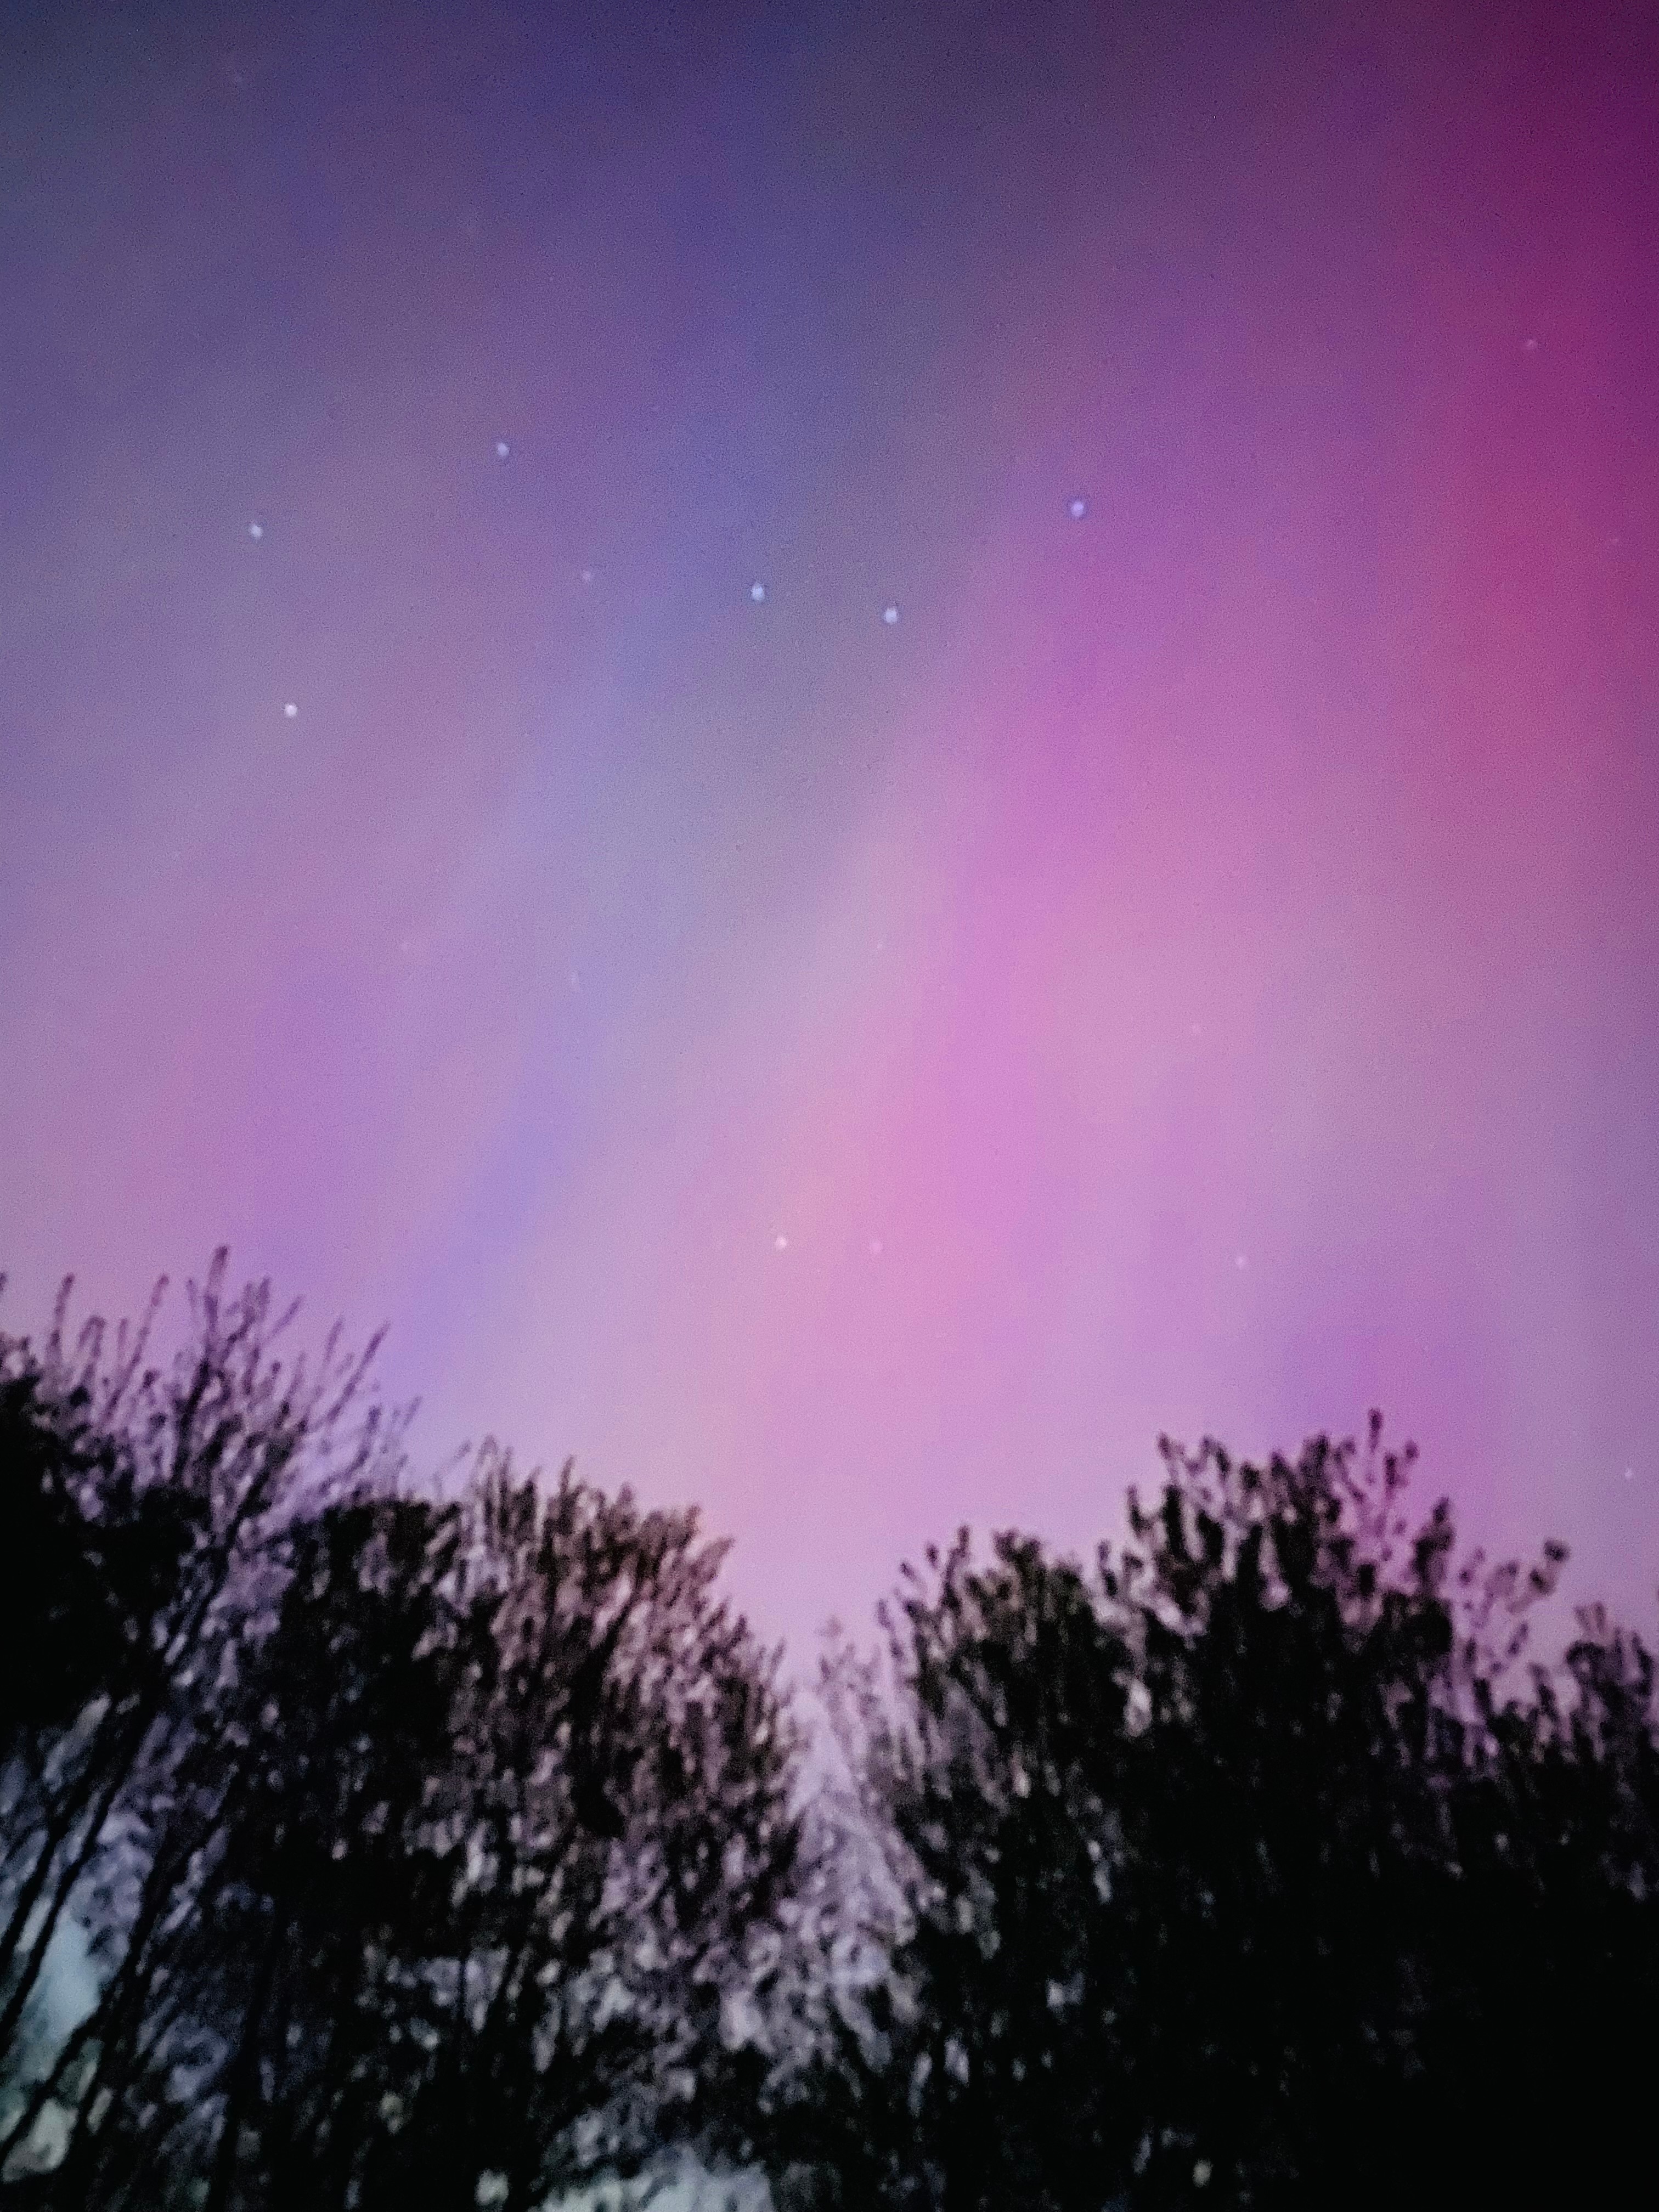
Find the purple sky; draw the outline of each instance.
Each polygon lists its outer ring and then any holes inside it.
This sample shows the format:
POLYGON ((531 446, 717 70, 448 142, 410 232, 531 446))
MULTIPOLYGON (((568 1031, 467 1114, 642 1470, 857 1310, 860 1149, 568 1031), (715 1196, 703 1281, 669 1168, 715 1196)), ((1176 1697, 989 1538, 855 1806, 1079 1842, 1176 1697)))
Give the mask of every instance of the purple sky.
POLYGON ((1481 1536, 1573 1544, 1572 1586, 1651 1621, 1659 1538, 1659 33, 1652 6, 985 4, 511 7, 8 8, 0 55, 0 1242, 7 1328, 37 1327, 65 1269, 111 1313, 228 1243, 237 1277, 272 1272, 313 1324, 390 1325, 385 1382, 426 1401, 414 1441, 428 1462, 492 1431, 527 1459, 706 1508, 744 1607, 800 1650, 830 1611, 861 1624, 902 1558, 965 1519, 1091 1544, 1169 1431, 1258 1453, 1383 1412, 1481 1536))

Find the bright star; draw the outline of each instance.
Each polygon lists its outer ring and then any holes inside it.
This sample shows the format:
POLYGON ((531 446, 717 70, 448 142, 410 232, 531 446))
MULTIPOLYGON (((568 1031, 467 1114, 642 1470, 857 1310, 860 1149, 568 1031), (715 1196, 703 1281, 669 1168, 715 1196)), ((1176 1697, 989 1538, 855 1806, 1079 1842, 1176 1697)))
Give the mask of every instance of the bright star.
POLYGON ((292 720, 296 718, 299 711, 296 702, 291 701, 285 703, 283 709, 284 715, 288 719, 292 720))
POLYGON ((889 605, 884 611, 883 617, 884 623, 889 626, 896 625, 899 619, 899 610, 896 605, 889 605))
POLYGON ((495 451, 498 460, 504 462, 509 456, 510 447, 506 441, 498 439, 495 442, 495 451))
POLYGON ((263 538, 264 532, 263 526, 256 520, 248 524, 248 536, 256 541, 263 538))
POLYGON ((1084 497, 1079 495, 1073 497, 1069 503, 1068 512, 1073 520, 1081 520, 1087 513, 1087 502, 1084 497))
POLYGON ((766 597, 766 589, 764 584, 757 580, 752 584, 750 589, 750 600, 757 604, 763 602, 766 597))

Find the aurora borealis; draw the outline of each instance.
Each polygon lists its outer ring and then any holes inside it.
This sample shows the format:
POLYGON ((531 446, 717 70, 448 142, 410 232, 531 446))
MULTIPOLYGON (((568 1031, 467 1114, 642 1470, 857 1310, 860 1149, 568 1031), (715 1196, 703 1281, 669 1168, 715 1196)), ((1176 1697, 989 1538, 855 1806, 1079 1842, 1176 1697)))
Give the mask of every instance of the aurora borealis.
POLYGON ((214 1245, 362 1335, 386 1321, 386 1387, 425 1401, 413 1440, 431 1458, 492 1431, 525 1458, 705 1509, 744 1606, 796 1644, 832 1611, 859 1622, 902 1557, 965 1520, 1092 1543, 1166 1431, 1261 1452, 1383 1412, 1482 1538, 1573 1544, 1572 1582, 1647 1618, 1659 1563, 1659 29, 1651 6, 1082 4, 1084 0, 543 7, 8 8, 0 81, 0 1241, 6 1327, 38 1326, 65 1269, 85 1305, 133 1311, 157 1273, 198 1273, 214 1245))

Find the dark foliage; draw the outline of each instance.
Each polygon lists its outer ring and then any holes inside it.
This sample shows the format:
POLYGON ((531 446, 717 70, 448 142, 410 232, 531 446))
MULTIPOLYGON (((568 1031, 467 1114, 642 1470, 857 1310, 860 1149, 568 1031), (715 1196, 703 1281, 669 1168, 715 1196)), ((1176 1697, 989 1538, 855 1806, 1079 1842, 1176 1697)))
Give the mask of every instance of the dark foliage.
POLYGON ((869 1819, 889 1848, 896 1892, 887 1975, 837 2006, 821 2052, 778 2116, 775 2150, 839 2179, 847 2201, 959 2212, 1006 2206, 1094 2212, 1102 2205, 1378 2206, 1403 2203, 1613 2201, 1613 2175, 1648 2163, 1648 2088, 1659 2053, 1659 1781, 1649 1654, 1592 1613, 1560 1679, 1534 1668, 1523 1693, 1508 1687, 1531 1601, 1551 1589, 1565 1553, 1553 1545, 1531 1573, 1463 1560, 1443 1504, 1413 1538, 1398 1505, 1411 1455, 1379 1457, 1376 1418, 1367 1458, 1316 1441, 1296 1464, 1237 1468, 1214 1445, 1191 1460, 1166 1446, 1167 1485, 1155 1510, 1132 1507, 1133 1547, 1089 1574, 1011 1534, 976 1565, 966 1538, 908 1580, 888 1620, 891 1695, 843 1651, 829 1673, 869 1819))
POLYGON ((167 1376, 141 1367, 144 1335, 106 1372, 95 1329, 69 1359, 59 1320, 43 1353, 0 1340, 0 1474, 15 1528, 12 1669, 6 1677, 0 2073, 0 2199, 81 2208, 473 2207, 484 2174, 509 2209, 600 2170, 629 2171, 677 2137, 718 2149, 740 2124, 758 2062, 732 2048, 728 2008, 750 1972, 755 1935, 794 1875, 796 1734, 769 1660, 714 1590, 724 1547, 700 1540, 695 1514, 647 1513, 564 1476, 547 1489, 489 1450, 456 1498, 439 1504, 402 1491, 395 1430, 376 1411, 343 1426, 364 1364, 307 1382, 270 1360, 265 1292, 224 1303, 220 1261, 196 1304, 198 1340, 167 1376), (37 2015, 54 1938, 88 1930, 98 1985, 78 2025, 44 2036, 37 2015))
POLYGON ((1553 1545, 1531 1571, 1462 1557, 1444 1504, 1413 1530, 1401 1504, 1412 1457, 1316 1442, 1263 1469, 1165 1445, 1163 1493, 1087 1570, 1018 1534, 930 1553, 884 1611, 885 1657, 835 1650, 824 1680, 848 1783, 800 1801, 802 1740, 769 1656, 717 1596, 723 1546, 702 1540, 695 1513, 648 1512, 574 1480, 525 1480, 490 1446, 443 1499, 409 1492, 398 1424, 361 1396, 368 1355, 283 1371, 264 1288, 225 1298, 222 1255, 192 1301, 193 1339, 170 1366, 144 1364, 155 1309, 106 1362, 97 1323, 66 1344, 62 1300, 46 1345, 0 1343, 0 2202, 100 2212, 368 2212, 529 2206, 597 2174, 636 2172, 675 2143, 769 2166, 781 2212, 863 2204, 898 2212, 1075 2212, 1215 2204, 1296 2212, 1421 2203, 1612 2201, 1641 2168, 1659 2036, 1659 1759, 1649 1651, 1592 1608, 1557 1668, 1520 1666, 1529 1606, 1553 1588, 1565 1552, 1553 1545), (52 2003, 55 1968, 81 1948, 88 1972, 77 2015, 52 2003))
POLYGON ((6 1551, 8 1668, 2 1691, 5 1763, 0 1773, 0 2081, 6 2092, 0 2160, 21 2151, 38 2111, 91 2051, 87 2033, 67 2055, 41 2051, 40 2018, 53 1948, 80 1927, 108 1987, 125 1991, 135 1948, 142 1961, 164 1922, 188 1827, 243 1650, 267 1603, 273 1544, 300 1498, 364 1480, 396 1453, 395 1429, 374 1406, 349 1419, 368 1360, 342 1364, 333 1337, 314 1376, 268 1356, 291 1314, 272 1322, 266 1289, 225 1299, 222 1255, 201 1289, 191 1288, 194 1341, 167 1368, 143 1364, 161 1291, 135 1335, 124 1327, 106 1362, 101 1323, 89 1322, 73 1347, 64 1339, 67 1283, 45 1346, 0 1336, 0 1492, 12 1540, 6 1551), (160 1808, 167 1808, 168 1850, 161 1848, 160 1808))
POLYGON ((608 1500, 570 1476, 547 1492, 492 1464, 468 1495, 464 1571, 455 1587, 457 1680, 449 1723, 453 1750, 428 1806, 431 1833, 459 1858, 449 1946, 440 1968, 425 1968, 430 2049, 388 2142, 374 2202, 398 2203, 416 2184, 431 2202, 434 2175, 456 2173, 456 2203, 471 2203, 481 2167, 498 2174, 506 2205, 527 2205, 597 2171, 634 2169, 676 2139, 718 2148, 742 2122, 726 2006, 750 1978, 750 1945, 793 1875, 797 1735, 768 1659, 714 1593, 724 1547, 701 1542, 695 1514, 641 1513, 626 1492, 608 1500))

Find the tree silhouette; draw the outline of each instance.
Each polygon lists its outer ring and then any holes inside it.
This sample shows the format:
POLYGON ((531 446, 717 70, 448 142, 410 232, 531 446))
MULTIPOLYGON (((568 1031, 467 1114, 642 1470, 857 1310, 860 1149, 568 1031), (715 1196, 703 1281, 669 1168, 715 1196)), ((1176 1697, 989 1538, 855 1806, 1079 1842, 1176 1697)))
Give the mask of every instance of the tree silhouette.
POLYGON ((725 2022, 732 1999, 751 1977, 750 1946, 793 1874, 797 1731, 775 1683, 777 1656, 762 1654, 713 1588, 726 1547, 700 1541, 696 1514, 641 1513, 626 1491, 610 1499, 564 1472, 551 1490, 515 1478, 505 1456, 487 1457, 469 1496, 470 1534, 460 1603, 480 1635, 464 1678, 440 1817, 465 1844, 458 1942, 443 1978, 439 2043, 388 2160, 387 2202, 409 2178, 456 2169, 470 2202, 482 2166, 499 2176, 503 2203, 526 2206, 600 2171, 636 2167, 675 2136, 714 2144, 742 2131, 725 2022))
POLYGON ((16 1664, 0 1695, 9 1765, 0 1862, 10 1953, 0 1996, 13 2038, 0 2120, 0 2197, 99 2211, 475 2205, 485 2181, 513 2209, 599 2172, 636 2170, 672 2140, 740 2143, 757 2063, 732 2032, 732 2006, 763 1971, 756 1942, 795 1877, 797 1732, 769 1656, 714 1589, 725 1547, 702 1540, 695 1513, 648 1513, 563 1474, 546 1486, 489 1446, 447 1504, 404 1489, 396 1430, 374 1410, 349 1434, 343 1420, 364 1371, 328 1355, 319 1382, 280 1373, 263 1287, 224 1302, 222 1256, 195 1302, 198 1340, 167 1376, 140 1366, 147 1328, 105 1370, 95 1325, 68 1359, 59 1313, 45 1353, 0 1342, 0 1468, 22 1542, 7 1555, 16 1664), (88 1930, 100 1982, 86 2016, 44 2047, 27 2015, 56 1923, 88 1930))
POLYGON ((415 1495, 404 1480, 400 1425, 361 1396, 369 1354, 283 1370, 265 1285, 226 1298, 222 1254, 191 1297, 192 1339, 170 1365, 145 1364, 156 1304, 106 1358, 101 1323, 65 1340, 66 1285, 45 1345, 0 1337, 0 2202, 94 2212, 361 2212, 532 2205, 603 2173, 636 2174, 674 2143, 768 2166, 781 2212, 866 2204, 905 2212, 1347 2205, 1605 2196, 1642 2155, 1659 2031, 1659 1763, 1652 1656, 1592 1607, 1559 1667, 1522 1666, 1530 1606, 1556 1586, 1561 1546, 1527 1570, 1462 1553, 1445 1503, 1413 1528, 1403 1504, 1413 1456, 1318 1440, 1263 1468, 1164 1444, 1162 1492, 1087 1569, 1009 1532, 979 1558, 966 1533, 902 1578, 875 1657, 834 1644, 823 1680, 846 1778, 804 1798, 804 1740, 778 1669, 717 1592, 723 1553, 690 1512, 651 1511, 576 1480, 525 1478, 490 1444, 444 1494, 415 1495), (76 1930, 94 1972, 78 2020, 46 2002, 76 1930))
POLYGON ((104 2107, 97 2124, 77 2126, 57 2179, 66 2202, 163 2203, 186 2182, 211 2212, 246 2203, 342 2202, 382 2100, 409 2072, 401 2042, 410 2023, 407 1967, 445 1911, 447 1869, 416 1845, 428 1773, 447 1748, 447 1692, 441 1588, 456 1543, 455 1513, 402 1498, 367 1497, 329 1504, 290 1523, 280 1540, 286 1579, 274 1622, 246 1659, 205 1758, 157 1808, 150 1868, 173 1869, 173 1903, 102 1996, 95 2067, 78 2089, 77 2118, 104 2107))
POLYGON ((0 1848, 0 2176, 26 2162, 29 2136, 47 2105, 70 2084, 140 1971, 182 1876, 161 1842, 179 1827, 158 1820, 157 1809, 191 1797, 195 1773, 210 1761, 223 1703, 269 1601, 272 1540, 303 1497, 319 1498, 397 1463, 398 1428, 376 1405, 357 1409, 373 1346, 356 1362, 341 1360, 337 1331, 313 1372, 301 1360, 288 1373, 270 1350, 295 1310, 272 1322, 268 1285, 225 1298, 223 1252, 190 1296, 192 1336, 168 1368, 143 1364, 163 1285, 136 1333, 123 1326, 108 1361, 102 1322, 89 1321, 72 1346, 65 1337, 66 1280, 44 1346, 0 1335, 0 1485, 18 1540, 5 1549, 10 1663, 0 1703, 6 1746, 0 1848), (40 2051, 28 2030, 53 1946, 71 1924, 85 1928, 111 2002, 57 2051, 40 2051))
POLYGON ((977 1564, 965 1533, 887 1608, 889 1696, 841 1656, 830 1674, 867 1805, 888 1835, 901 1896, 879 2005, 848 2003, 799 2091, 791 2124, 855 2201, 945 2208, 1356 2204, 1601 2187, 1640 2148, 1656 2039, 1656 1759, 1650 1659, 1637 1640, 1588 1615, 1561 1681, 1544 1669, 1512 1688, 1529 1604, 1553 1588, 1565 1552, 1552 1545, 1531 1571, 1463 1559, 1444 1504, 1413 1534, 1400 1504, 1412 1455, 1379 1455, 1376 1416, 1365 1460, 1318 1438, 1296 1463, 1237 1467, 1213 1443, 1190 1458, 1165 1445, 1166 1484, 1154 1509, 1132 1500, 1130 1547, 1102 1547, 1092 1575, 1012 1534, 977 1564))

